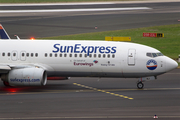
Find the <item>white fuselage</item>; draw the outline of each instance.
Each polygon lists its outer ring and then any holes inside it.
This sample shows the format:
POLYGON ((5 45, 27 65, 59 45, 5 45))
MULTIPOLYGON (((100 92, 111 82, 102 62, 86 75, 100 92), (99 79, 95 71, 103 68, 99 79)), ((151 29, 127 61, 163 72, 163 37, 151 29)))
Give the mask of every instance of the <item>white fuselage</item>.
POLYGON ((46 71, 48 76, 67 76, 71 77, 75 76, 82 77, 88 76, 95 77, 137 77, 135 78, 150 76, 156 76, 160 74, 164 73, 177 67, 177 63, 173 60, 167 57, 162 55, 156 56, 147 56, 147 53, 152 55, 152 53, 156 53, 158 55, 160 51, 150 47, 143 45, 133 43, 121 42, 97 41, 87 41, 57 40, 12 40, 0 40, 0 64, 7 65, 11 67, 15 66, 18 68, 29 66, 33 66, 37 67, 42 68, 46 71))

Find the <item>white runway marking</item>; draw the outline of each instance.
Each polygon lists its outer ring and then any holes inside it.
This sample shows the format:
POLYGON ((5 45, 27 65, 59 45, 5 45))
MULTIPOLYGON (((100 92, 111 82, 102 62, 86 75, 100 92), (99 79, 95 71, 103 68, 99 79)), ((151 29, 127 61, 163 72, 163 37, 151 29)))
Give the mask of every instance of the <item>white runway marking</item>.
POLYGON ((97 8, 93 9, 95 8, 85 9, 50 9, 36 10, 0 10, 0 13, 25 13, 29 12, 27 13, 32 12, 77 12, 92 11, 116 11, 131 10, 141 10, 152 9, 148 7, 131 7, 129 8, 97 8))
POLYGON ((0 6, 53 6, 68 5, 101 5, 106 4, 104 5, 109 4, 125 4, 129 3, 127 4, 138 3, 155 3, 159 2, 157 3, 162 2, 179 2, 179 0, 147 0, 145 1, 121 1, 105 2, 82 2, 66 3, 25 3, 17 4, 19 3, 15 4, 17 3, 13 4, 0 4, 0 6))
POLYGON ((116 4, 116 2, 83 2, 81 3, 36 3, 38 4, 33 3, 19 4, 0 4, 0 6, 53 6, 68 5, 101 5, 112 4, 116 4))

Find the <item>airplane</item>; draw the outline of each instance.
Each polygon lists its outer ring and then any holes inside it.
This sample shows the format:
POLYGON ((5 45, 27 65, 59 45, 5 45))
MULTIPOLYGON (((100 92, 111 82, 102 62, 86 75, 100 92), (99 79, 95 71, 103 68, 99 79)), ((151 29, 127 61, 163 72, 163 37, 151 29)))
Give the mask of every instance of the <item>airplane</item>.
POLYGON ((142 89, 144 86, 143 82, 150 80, 155 80, 157 76, 167 72, 174 69, 178 66, 177 62, 170 58, 164 55, 158 50, 154 48, 144 45, 134 43, 126 42, 99 41, 77 40, 40 40, 18 39, 11 39, 1 24, 0 25, 0 33, 1 37, 0 42, 0 75, 1 79, 6 86, 41 86, 46 85, 48 78, 49 80, 56 79, 69 79, 69 77, 93 77, 126 78, 139 78, 137 84, 137 88, 142 89))

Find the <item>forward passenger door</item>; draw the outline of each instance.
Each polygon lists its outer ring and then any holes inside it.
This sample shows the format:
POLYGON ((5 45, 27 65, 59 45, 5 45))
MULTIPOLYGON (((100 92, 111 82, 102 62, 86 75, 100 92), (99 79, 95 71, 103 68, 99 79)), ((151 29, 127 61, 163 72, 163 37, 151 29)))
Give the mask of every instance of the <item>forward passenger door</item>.
POLYGON ((134 49, 129 49, 128 52, 128 65, 133 66, 135 65, 135 60, 136 50, 134 49))

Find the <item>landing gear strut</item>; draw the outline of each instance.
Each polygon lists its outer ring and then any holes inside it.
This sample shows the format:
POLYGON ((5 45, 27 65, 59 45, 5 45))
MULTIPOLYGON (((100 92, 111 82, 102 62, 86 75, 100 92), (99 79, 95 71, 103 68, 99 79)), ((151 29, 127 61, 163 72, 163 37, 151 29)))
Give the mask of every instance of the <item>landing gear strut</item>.
POLYGON ((158 77, 155 76, 148 76, 150 77, 145 77, 139 78, 139 80, 137 82, 137 88, 139 89, 143 89, 144 85, 143 82, 147 81, 154 80, 158 77))
POLYGON ((137 85, 138 89, 143 89, 144 85, 142 82, 138 82, 137 85))

